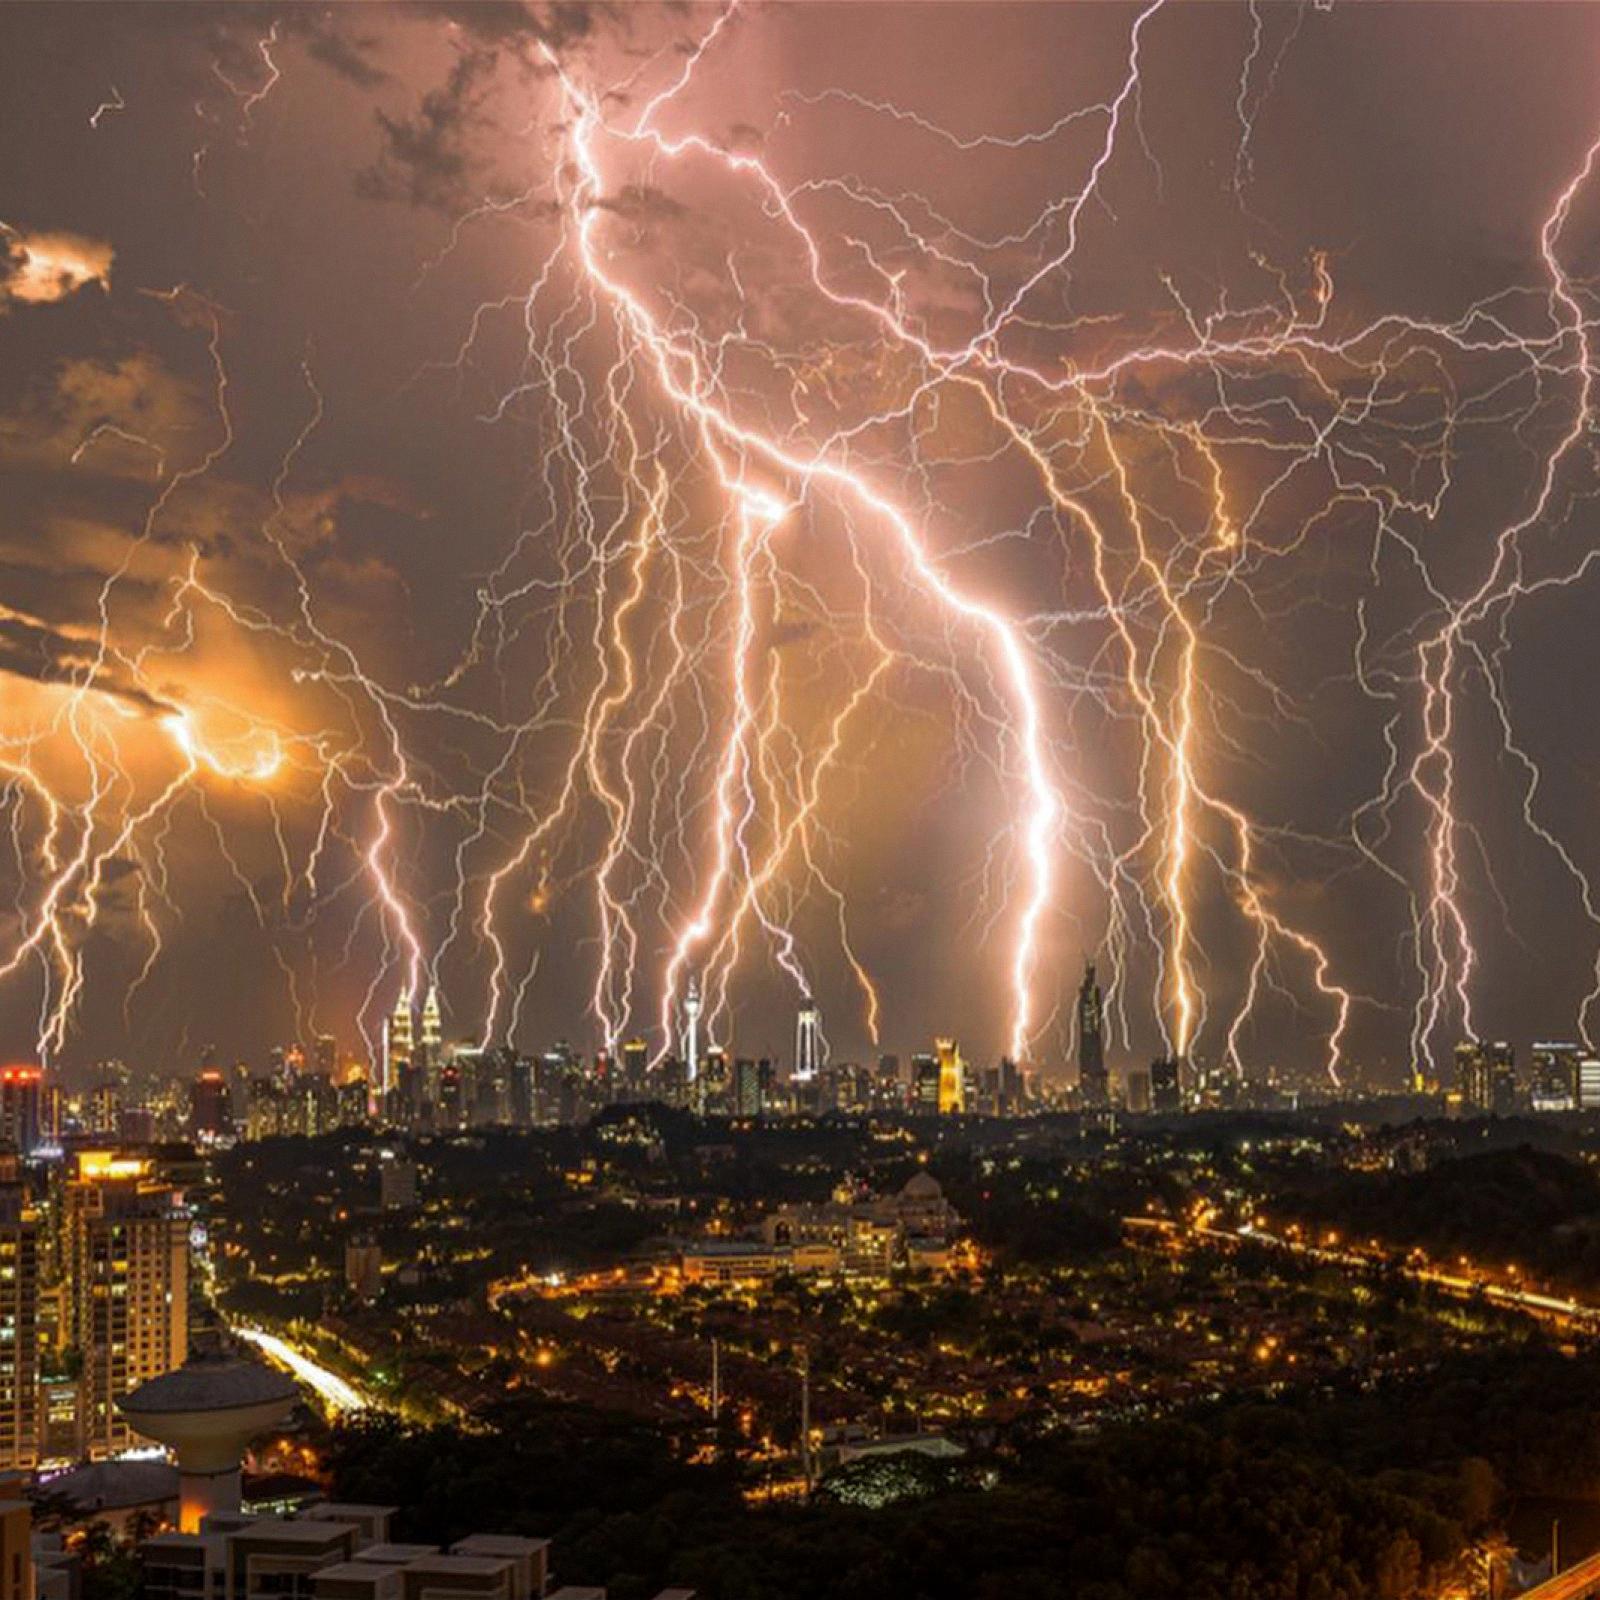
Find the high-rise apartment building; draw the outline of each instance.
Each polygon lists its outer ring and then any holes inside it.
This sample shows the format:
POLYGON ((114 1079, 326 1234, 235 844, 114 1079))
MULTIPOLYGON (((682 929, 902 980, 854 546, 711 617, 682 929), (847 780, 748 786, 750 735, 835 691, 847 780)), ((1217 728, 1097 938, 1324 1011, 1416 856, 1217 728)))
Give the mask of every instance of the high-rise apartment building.
POLYGON ((40 1459, 39 1275, 38 1222, 13 1171, 0 1174, 0 1470, 28 1470, 40 1459))
POLYGON ((182 1365, 187 1353, 189 1220, 180 1191, 156 1178, 149 1160, 96 1151, 77 1154, 76 1169, 64 1186, 62 1219, 65 1277, 66 1341, 80 1359, 79 1448, 96 1460, 130 1447, 135 1438, 116 1410, 116 1401, 139 1384, 182 1365))

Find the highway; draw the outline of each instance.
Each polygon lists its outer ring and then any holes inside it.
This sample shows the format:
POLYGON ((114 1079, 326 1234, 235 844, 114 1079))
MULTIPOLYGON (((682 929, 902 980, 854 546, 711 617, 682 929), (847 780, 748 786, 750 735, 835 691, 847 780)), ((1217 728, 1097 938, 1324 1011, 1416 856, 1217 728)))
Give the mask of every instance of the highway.
POLYGON ((1522 1593, 1516 1600, 1583 1600, 1600 1588, 1600 1553, 1576 1563, 1566 1570, 1522 1593))
POLYGON ((271 1360, 287 1369, 318 1396, 332 1413, 353 1412, 367 1409, 371 1403, 348 1381, 316 1362, 278 1336, 256 1328, 234 1325, 233 1332, 256 1346, 271 1360))
POLYGON ((1186 1236, 1230 1246, 1251 1242, 1335 1266, 1364 1272, 1382 1268, 1463 1298, 1482 1297, 1485 1301, 1518 1309, 1534 1316, 1600 1330, 1600 1307, 1528 1289, 1521 1289, 1464 1273, 1448 1272, 1428 1262, 1417 1264, 1407 1260, 1330 1245, 1318 1245, 1246 1225, 1233 1229, 1220 1229, 1201 1224, 1184 1225, 1154 1218, 1126 1217, 1125 1225, 1178 1237, 1186 1236))

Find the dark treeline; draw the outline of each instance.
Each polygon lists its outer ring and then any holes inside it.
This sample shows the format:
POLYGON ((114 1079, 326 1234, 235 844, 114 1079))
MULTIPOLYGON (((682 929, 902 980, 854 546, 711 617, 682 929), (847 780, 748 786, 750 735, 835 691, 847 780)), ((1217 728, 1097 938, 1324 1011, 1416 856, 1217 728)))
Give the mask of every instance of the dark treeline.
POLYGON ((1419 1172, 1372 1172, 1305 1169, 1284 1180, 1271 1200, 1274 1212, 1318 1226, 1337 1227, 1352 1238, 1375 1237, 1388 1244, 1416 1245, 1439 1257, 1462 1256, 1497 1268, 1511 1263, 1547 1282, 1579 1289, 1600 1286, 1600 1177, 1592 1167, 1565 1156, 1525 1146, 1451 1158, 1419 1172))
POLYGON ((338 1430, 329 1452, 339 1496, 407 1506, 399 1536, 439 1541, 485 1527, 555 1537, 561 1581, 606 1584, 615 1600, 637 1600, 675 1582, 714 1600, 852 1600, 891 1595, 909 1600, 1239 1600, 1404 1600, 1438 1584, 1499 1523, 1509 1496, 1600 1487, 1600 1356, 1567 1357, 1535 1343, 1486 1356, 1453 1359, 1427 1374, 1364 1390, 1219 1405, 1181 1419, 1120 1426, 1096 1435, 1016 1438, 955 1474, 908 1472, 911 1495, 874 1511, 819 1493, 808 1505, 747 1506, 731 1467, 687 1466, 676 1442, 637 1422, 532 1400, 507 1406, 484 1431, 409 1429, 391 1420, 369 1420, 338 1430))

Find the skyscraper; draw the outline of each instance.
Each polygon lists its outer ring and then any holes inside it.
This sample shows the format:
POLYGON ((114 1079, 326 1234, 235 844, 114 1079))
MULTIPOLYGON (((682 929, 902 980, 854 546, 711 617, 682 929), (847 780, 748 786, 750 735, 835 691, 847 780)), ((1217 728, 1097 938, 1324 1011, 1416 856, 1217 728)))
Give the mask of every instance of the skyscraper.
POLYGON ((201 1071, 191 1087, 190 1110, 190 1129, 192 1137, 198 1142, 214 1142, 231 1138, 234 1132, 231 1091, 221 1070, 212 1068, 201 1071))
POLYGON ((414 1032, 411 991, 404 988, 397 999, 393 1012, 385 1025, 384 1044, 384 1072, 381 1088, 385 1093, 400 1087, 402 1069, 409 1068, 414 1058, 414 1032))
POLYGON ((684 1067, 687 1082, 692 1085, 698 1076, 700 1055, 699 1026, 702 1002, 697 977, 690 976, 684 1007, 683 1055, 684 1067))
POLYGON ((188 1219, 180 1192, 156 1179, 150 1162, 100 1151, 79 1153, 75 1175, 65 1184, 65 1224, 68 1342, 81 1356, 79 1420, 80 1450, 96 1460, 130 1447, 134 1437, 116 1409, 116 1401, 139 1384, 183 1364, 188 1349, 188 1219))
POLYGON ((1181 1111, 1183 1090, 1181 1065, 1178 1056, 1163 1056, 1152 1062, 1150 1069, 1150 1089, 1152 1110, 1158 1114, 1181 1111))
POLYGON ((0 1184, 0 1470, 24 1470, 35 1466, 40 1455, 39 1288, 38 1223, 12 1170, 0 1184))
POLYGON ((941 1114, 961 1114, 965 1109, 965 1066, 956 1041, 948 1038, 936 1039, 938 1068, 937 1110, 941 1114))
POLYGON ((648 1077, 649 1049, 647 1042, 640 1038, 631 1038, 622 1045, 622 1079, 628 1098, 638 1098, 643 1095, 648 1077))
POLYGON ((800 1082, 809 1082, 815 1078, 822 1065, 823 1044, 819 1009, 813 997, 807 996, 802 1000, 797 1019, 795 1060, 793 1078, 800 1082))
POLYGON ((1505 1042, 1486 1043, 1480 1040, 1466 1040, 1456 1045, 1455 1054, 1458 1087, 1463 1104, 1470 1109, 1501 1115, 1508 1114, 1515 1109, 1517 1090, 1514 1047, 1505 1042))
POLYGON ((1079 1086, 1084 1105, 1093 1108, 1105 1108, 1109 1103, 1109 1082, 1104 1053, 1104 1020, 1102 991, 1097 983, 1095 965, 1088 961, 1078 996, 1077 1011, 1079 1086))
POLYGON ((1533 1111, 1558 1112, 1576 1110, 1579 1100, 1579 1064, 1582 1053, 1577 1043, 1545 1041, 1534 1043, 1532 1055, 1531 1103, 1533 1111))
POLYGON ((14 1148, 22 1156, 31 1156, 41 1144, 49 1142, 43 1108, 43 1074, 39 1067, 31 1065, 14 1065, 0 1069, 0 1139, 14 1148))

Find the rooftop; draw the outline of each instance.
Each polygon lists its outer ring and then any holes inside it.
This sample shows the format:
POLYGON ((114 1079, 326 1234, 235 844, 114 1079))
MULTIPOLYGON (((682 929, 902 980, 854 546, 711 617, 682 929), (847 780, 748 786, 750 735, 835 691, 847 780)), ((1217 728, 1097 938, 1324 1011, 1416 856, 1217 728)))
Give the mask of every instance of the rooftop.
POLYGON ((223 1355, 204 1354, 193 1357, 182 1367, 142 1384, 119 1402, 119 1409, 130 1417, 240 1409, 277 1401, 290 1402, 299 1396, 294 1378, 256 1362, 223 1355))

